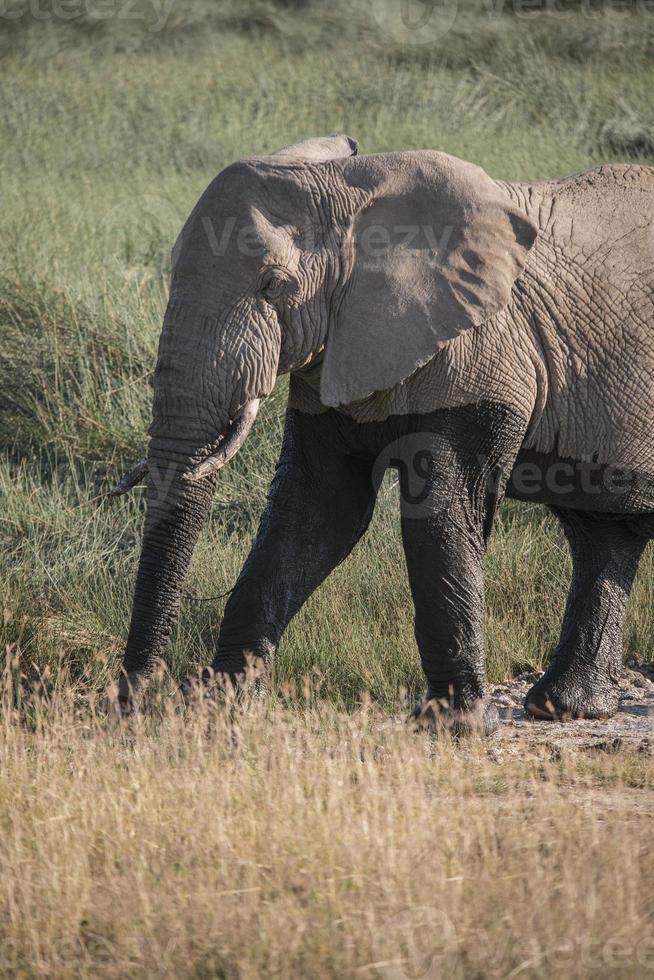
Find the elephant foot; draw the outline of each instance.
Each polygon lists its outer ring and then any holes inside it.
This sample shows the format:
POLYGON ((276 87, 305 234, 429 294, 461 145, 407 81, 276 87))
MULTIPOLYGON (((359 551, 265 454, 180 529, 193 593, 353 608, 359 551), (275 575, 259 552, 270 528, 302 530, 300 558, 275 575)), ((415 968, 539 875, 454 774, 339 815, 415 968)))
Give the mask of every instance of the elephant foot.
POLYGON ((179 684, 179 692, 185 704, 210 696, 215 689, 216 685, 214 672, 209 668, 204 668, 197 673, 187 677, 179 684))
POLYGON ((416 729, 430 732, 431 734, 447 733, 454 738, 464 737, 474 735, 485 737, 493 733, 499 727, 499 715, 495 706, 486 700, 478 700, 468 707, 454 708, 444 699, 425 698, 418 703, 408 718, 408 722, 415 724, 416 729))
POLYGON ((216 674, 212 668, 204 668, 196 673, 185 678, 179 685, 178 692, 181 698, 181 705, 185 708, 197 707, 202 703, 210 703, 215 705, 234 706, 242 700, 241 687, 223 675, 216 674))
POLYGON ((179 690, 183 703, 188 706, 204 701, 242 707, 254 701, 260 700, 265 692, 266 675, 261 671, 251 670, 245 673, 234 674, 217 672, 213 667, 207 667, 188 677, 180 684, 179 690))
POLYGON ((118 711, 123 717, 128 717, 136 712, 142 700, 148 677, 147 675, 141 672, 132 672, 128 673, 122 672, 119 678, 117 696, 114 705, 114 709, 118 711))
POLYGON ((530 690, 526 696, 524 704, 525 710, 535 718, 541 720, 601 719, 610 717, 616 712, 618 705, 618 697, 616 689, 608 678, 592 687, 551 667, 530 690))
POLYGON ((96 710, 99 716, 112 723, 117 723, 130 718, 138 714, 143 700, 144 690, 147 680, 147 676, 140 673, 132 673, 128 674, 122 673, 119 679, 118 686, 104 694, 97 703, 96 710))

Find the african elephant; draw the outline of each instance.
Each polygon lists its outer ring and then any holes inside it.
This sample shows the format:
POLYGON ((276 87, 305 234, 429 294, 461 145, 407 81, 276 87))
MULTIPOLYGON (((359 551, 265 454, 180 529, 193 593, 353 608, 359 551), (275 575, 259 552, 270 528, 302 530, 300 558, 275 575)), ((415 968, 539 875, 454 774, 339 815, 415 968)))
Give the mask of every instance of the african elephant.
POLYGON ((550 667, 527 695, 527 708, 535 717, 602 717, 614 712, 625 608, 643 548, 654 532, 654 169, 616 164, 557 180, 528 184, 494 180, 477 166, 434 150, 358 155, 355 141, 345 136, 318 138, 231 165, 212 181, 191 213, 174 248, 170 293, 154 377, 154 405, 147 458, 118 487, 123 491, 148 468, 147 514, 119 696, 127 701, 164 648, 177 612, 183 578, 207 514, 219 469, 238 450, 279 373, 290 372, 290 390, 282 448, 260 527, 224 613, 213 668, 226 682, 242 680, 248 651, 267 665, 289 620, 363 535, 372 515, 380 468, 396 466, 402 478, 402 536, 415 611, 415 634, 427 682, 427 701, 446 704, 454 721, 494 723, 485 695, 482 558, 503 495, 551 505, 569 540, 574 570, 560 640, 550 667))

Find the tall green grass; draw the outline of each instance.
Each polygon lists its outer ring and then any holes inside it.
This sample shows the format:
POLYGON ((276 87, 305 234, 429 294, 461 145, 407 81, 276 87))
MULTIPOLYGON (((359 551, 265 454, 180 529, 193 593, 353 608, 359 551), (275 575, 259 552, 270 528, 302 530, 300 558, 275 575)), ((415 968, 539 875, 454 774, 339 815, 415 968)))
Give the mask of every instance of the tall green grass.
MULTIPOLYGON (((156 342, 165 301, 170 248, 188 211, 210 178, 229 161, 312 134, 346 130, 368 151, 431 146, 474 160, 498 177, 536 179, 590 167, 610 159, 654 160, 654 14, 582 8, 524 16, 512 5, 461 2, 451 31, 429 44, 403 44, 384 32, 379 3, 176 0, 162 29, 154 31, 145 6, 142 20, 86 15, 69 20, 0 17, 0 188, 0 392, 1 494, 0 571, 5 604, 4 645, 29 677, 48 668, 99 689, 116 673, 126 631, 143 508, 141 491, 128 499, 108 501, 105 491, 145 445, 156 342)), ((315 670, 325 695, 351 706, 366 688, 388 708, 421 682, 398 528, 397 488, 387 481, 369 535, 300 613, 283 641, 275 673, 279 685, 315 670)), ((556 640, 569 574, 567 552, 555 524, 540 508, 506 505, 488 557, 488 660, 491 679, 542 665, 556 640)), ((224 601, 218 597, 231 586, 253 536, 279 446, 285 399, 285 381, 267 402, 250 440, 221 480, 210 523, 195 556, 169 661, 175 677, 209 660, 224 601)), ((635 590, 626 638, 627 652, 651 657, 654 570, 647 554, 635 590)))

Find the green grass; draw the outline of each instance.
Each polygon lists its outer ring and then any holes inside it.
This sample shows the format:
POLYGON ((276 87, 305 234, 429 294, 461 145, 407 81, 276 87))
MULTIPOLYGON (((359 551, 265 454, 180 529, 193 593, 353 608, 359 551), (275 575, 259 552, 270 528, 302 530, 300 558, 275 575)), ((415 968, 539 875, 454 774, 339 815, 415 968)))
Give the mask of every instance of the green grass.
MULTIPOLYGON (((0 449, 0 571, 5 607, 4 644, 28 676, 48 669, 100 690, 116 673, 125 636, 143 512, 141 493, 113 502, 105 497, 110 484, 144 448, 150 397, 149 381, 165 299, 169 251, 183 220, 206 183, 229 161, 313 134, 345 131, 358 138, 363 152, 414 147, 437 147, 478 162, 496 177, 533 179, 562 174, 618 158, 654 162, 654 14, 580 9, 527 15, 462 0, 452 30, 431 44, 402 44, 381 29, 380 4, 177 0, 161 30, 151 30, 152 6, 142 7, 143 19, 77 17, 73 19, 0 18, 0 146, 0 230, 0 449)), ((276 678, 281 685, 315 670, 323 693, 349 707, 365 688, 387 708, 421 682, 399 534, 396 492, 390 480, 381 495, 371 530, 354 554, 313 597, 288 630, 277 661, 276 678)), ((488 660, 491 679, 543 664, 556 639, 567 588, 569 560, 555 523, 539 508, 506 505, 488 557, 488 660)), ((224 601, 211 598, 230 588, 250 544, 278 450, 285 399, 285 382, 279 382, 244 450, 223 475, 208 528, 194 558, 169 664, 176 677, 209 660, 224 601)), ((654 570, 649 551, 641 568, 630 611, 625 652, 652 658, 654 570)))

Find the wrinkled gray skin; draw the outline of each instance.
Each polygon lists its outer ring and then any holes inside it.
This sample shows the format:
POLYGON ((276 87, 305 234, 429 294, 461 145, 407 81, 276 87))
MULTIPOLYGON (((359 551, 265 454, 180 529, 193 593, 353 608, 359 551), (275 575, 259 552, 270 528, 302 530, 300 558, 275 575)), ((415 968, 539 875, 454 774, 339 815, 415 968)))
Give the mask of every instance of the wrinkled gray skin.
POLYGON ((120 693, 126 702, 164 649, 177 613, 184 576, 210 505, 219 469, 245 438, 258 406, 282 372, 293 372, 283 448, 258 534, 225 612, 213 668, 221 677, 241 681, 248 652, 267 664, 292 616, 366 530, 384 467, 398 468, 402 492, 402 532, 416 616, 416 637, 427 680, 427 713, 440 700, 457 724, 494 725, 485 701, 483 645, 483 554, 503 494, 552 505, 569 539, 575 568, 561 636, 551 667, 528 695, 527 708, 538 717, 603 716, 614 711, 625 606, 643 547, 654 530, 654 233, 654 170, 618 165, 535 186, 494 181, 476 166, 430 151, 360 156, 348 137, 329 137, 235 164, 213 180, 192 212, 174 249, 172 283, 158 354, 148 457, 148 507, 120 693))

